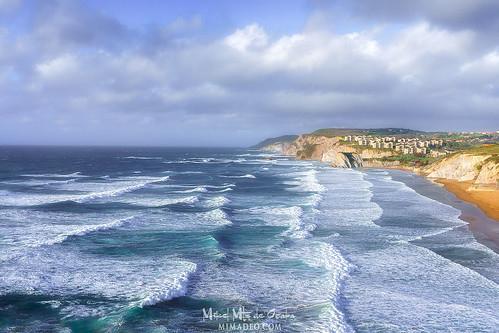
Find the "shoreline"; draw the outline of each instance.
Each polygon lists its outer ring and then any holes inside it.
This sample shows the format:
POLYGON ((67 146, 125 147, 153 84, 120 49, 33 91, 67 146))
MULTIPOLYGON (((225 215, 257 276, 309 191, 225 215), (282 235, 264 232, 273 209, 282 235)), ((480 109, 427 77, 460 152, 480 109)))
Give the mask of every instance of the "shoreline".
MULTIPOLYGON (((479 242, 499 253, 499 190, 495 189, 483 190, 476 190, 466 191, 472 184, 469 182, 459 182, 455 180, 429 178, 418 168, 398 165, 396 166, 372 166, 360 167, 360 169, 376 169, 397 172, 418 177, 434 187, 445 193, 431 193, 435 191, 420 191, 417 187, 406 183, 406 180, 400 180, 417 192, 432 199, 436 200, 449 205, 461 211, 459 218, 468 223, 469 228, 479 242)), ((297 160, 301 160, 296 157, 289 155, 297 160)))
POLYGON ((480 190, 469 190, 475 185, 470 181, 458 181, 453 179, 441 178, 431 178, 422 173, 418 169, 407 167, 398 166, 394 167, 383 167, 379 169, 396 170, 412 173, 424 178, 445 188, 449 192, 453 194, 458 198, 470 204, 474 205, 490 218, 496 222, 499 222, 499 190, 491 187, 480 190))
MULTIPOLYGON (((413 172, 408 170, 399 169, 385 168, 385 170, 392 171, 391 174, 395 180, 402 182, 420 194, 443 203, 451 206, 457 209, 461 212, 459 218, 468 223, 468 227, 478 241, 484 245, 499 253, 499 221, 491 217, 475 203, 471 201, 462 199, 455 193, 447 188, 444 184, 440 183, 435 180, 413 172), (428 186, 421 187, 411 183, 411 176, 425 183, 428 186)), ((458 183, 457 181, 450 181, 458 183)))
POLYGON ((460 181, 438 178, 434 180, 435 182, 442 185, 446 190, 452 193, 457 197, 462 200, 473 204, 480 208, 486 215, 497 222, 499 222, 499 190, 492 189, 490 190, 469 190, 473 183, 468 182, 461 182, 460 181))

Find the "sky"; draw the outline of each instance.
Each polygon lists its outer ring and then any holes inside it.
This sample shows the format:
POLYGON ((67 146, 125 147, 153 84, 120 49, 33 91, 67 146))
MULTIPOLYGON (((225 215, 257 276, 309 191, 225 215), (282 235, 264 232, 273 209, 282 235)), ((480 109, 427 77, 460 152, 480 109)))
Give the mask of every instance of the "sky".
POLYGON ((339 0, 323 1, 301 0, 250 1, 216 0, 156 0, 142 1, 120 0, 0 0, 0 144, 228 146, 248 146, 268 137, 303 133, 326 127, 366 128, 399 127, 432 131, 499 131, 499 1, 495 0, 339 0))

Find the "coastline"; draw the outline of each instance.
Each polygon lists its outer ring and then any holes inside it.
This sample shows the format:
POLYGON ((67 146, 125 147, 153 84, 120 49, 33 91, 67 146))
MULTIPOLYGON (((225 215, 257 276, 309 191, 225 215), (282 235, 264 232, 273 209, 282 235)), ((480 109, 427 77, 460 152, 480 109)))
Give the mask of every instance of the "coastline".
POLYGON ((458 181, 453 179, 441 178, 430 178, 415 168, 399 166, 395 167, 385 167, 381 169, 396 170, 413 173, 441 186, 453 194, 458 198, 466 202, 476 206, 486 215, 495 222, 499 222, 499 189, 492 188, 490 187, 479 190, 475 189, 471 189, 474 185, 472 181, 458 181))
POLYGON ((497 222, 499 222, 499 190, 492 189, 490 190, 468 190, 472 186, 472 182, 461 182, 453 180, 439 178, 434 181, 442 185, 450 192, 460 199, 477 205, 486 215, 497 222))
MULTIPOLYGON (((420 194, 449 205, 461 211, 459 218, 468 223, 470 230, 478 241, 499 253, 499 190, 491 188, 467 190, 473 185, 472 182, 461 182, 444 178, 430 178, 417 167, 410 167, 401 165, 393 166, 384 165, 376 166, 369 166, 359 167, 362 169, 376 169, 389 171, 395 174, 401 174, 410 175, 424 181, 431 189, 422 191, 417 184, 408 184, 406 179, 404 180, 398 179, 420 194)), ((298 160, 318 160, 313 158, 300 159, 290 154, 286 154, 298 160)))
MULTIPOLYGON (((401 181, 420 194, 443 203, 451 206, 461 211, 459 218, 468 223, 468 227, 478 241, 484 245, 499 253, 499 224, 497 220, 491 217, 473 201, 464 199, 460 197, 441 183, 434 180, 408 170, 387 168, 394 180, 401 181)), ((460 182, 454 181, 450 181, 451 184, 460 182)))

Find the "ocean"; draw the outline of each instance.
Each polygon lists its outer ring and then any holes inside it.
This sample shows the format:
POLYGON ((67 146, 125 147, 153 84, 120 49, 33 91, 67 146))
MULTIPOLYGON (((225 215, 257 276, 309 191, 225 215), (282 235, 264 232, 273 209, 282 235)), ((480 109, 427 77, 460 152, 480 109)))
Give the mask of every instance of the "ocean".
POLYGON ((349 332, 497 332, 499 327, 499 255, 476 240, 466 223, 459 219, 460 210, 419 193, 418 187, 430 186, 413 175, 401 172, 371 169, 335 169, 314 161, 296 161, 288 157, 243 149, 169 148, 3 147, 0 151, 0 332, 215 332, 219 331, 349 332))

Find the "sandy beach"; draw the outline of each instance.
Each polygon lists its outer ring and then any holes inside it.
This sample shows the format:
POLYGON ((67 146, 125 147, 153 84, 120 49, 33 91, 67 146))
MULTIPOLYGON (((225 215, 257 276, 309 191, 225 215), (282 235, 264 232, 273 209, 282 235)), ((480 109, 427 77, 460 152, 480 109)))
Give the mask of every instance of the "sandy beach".
MULTIPOLYGON (((454 192, 447 188, 442 182, 438 182, 434 179, 430 179, 424 176, 405 170, 399 170, 403 172, 395 171, 391 173, 395 180, 400 181, 404 183, 422 195, 451 206, 461 211, 460 219, 469 223, 469 228, 473 233, 476 239, 481 243, 499 253, 499 225, 498 220, 487 214, 485 210, 469 199, 465 199, 460 197, 454 192)), ((488 194, 493 193, 489 191, 488 194)))
POLYGON ((499 190, 489 189, 491 190, 468 190, 473 185, 469 182, 459 182, 454 180, 442 179, 436 179, 435 181, 443 185, 449 191, 456 195, 460 199, 477 205, 487 216, 496 221, 499 222, 499 190))

